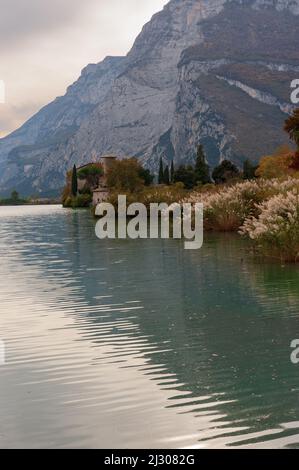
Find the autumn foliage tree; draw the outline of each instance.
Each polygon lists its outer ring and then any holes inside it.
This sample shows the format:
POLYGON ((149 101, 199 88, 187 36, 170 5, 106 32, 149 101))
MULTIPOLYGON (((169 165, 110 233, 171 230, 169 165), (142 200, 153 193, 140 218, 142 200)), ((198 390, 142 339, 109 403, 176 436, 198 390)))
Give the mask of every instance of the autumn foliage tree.
POLYGON ((284 177, 293 173, 291 166, 294 160, 294 152, 287 146, 283 146, 278 148, 276 152, 272 155, 264 156, 260 161, 258 168, 256 172, 256 176, 267 179, 284 177))
POLYGON ((127 159, 119 160, 115 160, 111 165, 108 171, 107 176, 107 183, 108 187, 119 192, 131 192, 129 193, 137 192, 143 189, 147 181, 145 180, 144 175, 144 170, 138 160, 134 158, 129 158, 127 159))

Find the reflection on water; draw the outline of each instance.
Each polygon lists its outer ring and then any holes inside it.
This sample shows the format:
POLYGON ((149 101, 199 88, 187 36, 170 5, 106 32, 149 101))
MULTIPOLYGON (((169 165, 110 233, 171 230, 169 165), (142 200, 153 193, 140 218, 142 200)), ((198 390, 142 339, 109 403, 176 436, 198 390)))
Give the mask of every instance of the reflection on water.
POLYGON ((299 269, 295 266, 260 264, 249 259, 244 242, 233 236, 208 236, 201 251, 185 251, 183 243, 176 240, 100 241, 94 236, 94 222, 87 211, 75 212, 52 207, 0 208, 0 338, 6 341, 7 364, 0 367, 0 447, 44 447, 159 448, 195 447, 202 448, 238 446, 247 447, 299 447, 299 367, 290 363, 290 341, 299 336, 299 269))

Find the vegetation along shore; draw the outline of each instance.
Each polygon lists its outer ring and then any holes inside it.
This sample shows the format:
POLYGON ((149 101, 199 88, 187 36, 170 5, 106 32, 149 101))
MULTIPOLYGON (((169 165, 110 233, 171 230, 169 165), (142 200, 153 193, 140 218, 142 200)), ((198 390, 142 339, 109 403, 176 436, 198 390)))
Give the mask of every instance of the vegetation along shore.
POLYGON ((88 207, 104 200, 117 205, 117 196, 124 193, 127 197, 127 203, 142 202, 148 207, 153 203, 202 202, 204 206, 204 230, 227 232, 236 232, 251 241, 254 251, 266 257, 270 257, 287 262, 299 262, 299 108, 285 122, 285 130, 295 145, 296 149, 286 146, 279 148, 274 155, 263 156, 257 166, 248 160, 244 162, 243 172, 228 160, 224 160, 211 172, 207 164, 203 147, 198 145, 195 165, 182 165, 175 168, 173 162, 165 163, 161 157, 158 177, 158 181, 134 158, 119 160, 114 157, 104 157, 110 164, 94 163, 77 170, 75 166, 67 175, 67 183, 63 193, 63 203, 65 207, 88 207))
POLYGON ((9 206, 32 205, 50 205, 61 204, 61 202, 60 198, 42 198, 33 196, 26 198, 21 197, 17 191, 12 191, 10 197, 4 198, 0 198, 0 206, 9 206))

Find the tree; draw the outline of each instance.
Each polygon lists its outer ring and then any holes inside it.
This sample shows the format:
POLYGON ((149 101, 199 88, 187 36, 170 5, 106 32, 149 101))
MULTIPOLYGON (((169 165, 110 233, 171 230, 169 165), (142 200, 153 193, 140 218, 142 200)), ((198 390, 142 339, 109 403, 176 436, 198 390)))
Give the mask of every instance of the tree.
POLYGON ((195 171, 196 179, 198 183, 207 184, 211 182, 210 175, 210 170, 209 166, 206 161, 206 156, 205 158, 204 150, 202 145, 199 145, 197 149, 197 156, 196 160, 195 171))
POLYGON ((164 180, 164 169, 162 157, 160 157, 159 174, 158 178, 158 182, 159 184, 163 184, 164 180))
POLYGON ((236 177, 240 176, 240 173, 238 169, 231 161, 227 160, 223 160, 219 166, 215 167, 215 168, 212 174, 213 179, 217 185, 218 184, 225 183, 232 179, 236 178, 236 177))
POLYGON ((95 163, 82 167, 84 168, 78 170, 77 175, 77 177, 81 180, 86 180, 88 189, 94 189, 98 187, 99 185, 100 179, 103 175, 104 173, 103 166, 99 163, 95 163))
POLYGON ((119 192, 131 192, 131 193, 139 191, 144 187, 144 181, 141 177, 140 174, 142 167, 136 158, 128 158, 126 159, 113 161, 107 173, 107 184, 109 188, 116 190, 119 192))
POLYGON ((75 164, 72 172, 72 179, 71 188, 72 194, 75 198, 77 196, 78 190, 77 170, 76 165, 75 164))
POLYGON ((293 154, 293 157, 290 165, 289 168, 292 171, 299 172, 299 151, 298 151, 293 154))
POLYGON ((273 155, 265 156, 261 159, 258 167, 256 171, 256 176, 267 179, 277 178, 284 177, 293 173, 294 173, 295 168, 293 168, 294 160, 294 152, 287 146, 282 146, 276 150, 276 151, 273 155))
POLYGON ((153 183, 154 179, 154 177, 151 173, 149 169, 144 169, 146 168, 141 167, 139 171, 139 176, 141 177, 144 182, 145 186, 149 186, 153 183))
POLYGON ((175 171, 174 167, 174 163, 173 159, 171 163, 170 178, 170 182, 173 183, 174 183, 174 175, 175 171))
POLYGON ((285 122, 284 130, 289 134, 291 140, 294 141, 297 146, 297 147, 299 151, 299 108, 298 108, 294 110, 292 114, 285 122))
POLYGON ((243 167, 243 178, 246 180, 250 180, 255 178, 256 176, 256 172, 258 168, 258 166, 257 165, 253 165, 251 161, 248 159, 247 158, 244 162, 243 167))
POLYGON ((171 184, 170 183, 170 176, 169 167, 168 164, 165 168, 163 178, 163 183, 167 185, 171 184))
POLYGON ((19 194, 18 192, 14 190, 15 191, 12 191, 11 195, 11 199, 14 203, 15 202, 19 201, 19 194))
POLYGON ((192 189, 196 184, 196 177, 194 169, 191 165, 186 167, 182 165, 175 171, 174 176, 174 182, 176 183, 180 182, 183 183, 186 189, 192 189))

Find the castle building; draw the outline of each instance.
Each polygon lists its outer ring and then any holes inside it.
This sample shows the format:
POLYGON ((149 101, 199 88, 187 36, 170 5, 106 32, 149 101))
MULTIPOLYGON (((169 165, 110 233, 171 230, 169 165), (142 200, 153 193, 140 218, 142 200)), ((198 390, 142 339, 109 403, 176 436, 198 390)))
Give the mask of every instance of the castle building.
POLYGON ((107 187, 107 183, 106 179, 109 169, 113 163, 117 158, 117 157, 112 155, 109 155, 101 157, 100 161, 103 165, 104 174, 100 181, 100 183, 98 187, 93 190, 93 205, 95 206, 100 203, 106 201, 109 195, 109 188, 107 187))

